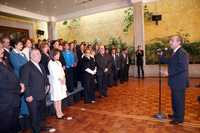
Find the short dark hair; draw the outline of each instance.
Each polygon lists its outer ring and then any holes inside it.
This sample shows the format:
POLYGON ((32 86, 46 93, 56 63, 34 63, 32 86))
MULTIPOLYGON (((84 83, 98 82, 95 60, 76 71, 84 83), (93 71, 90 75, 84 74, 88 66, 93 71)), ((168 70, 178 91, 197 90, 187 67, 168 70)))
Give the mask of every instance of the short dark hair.
POLYGON ((52 60, 53 60, 55 56, 59 53, 60 53, 60 50, 56 49, 52 49, 50 52, 50 54, 49 54, 52 60))

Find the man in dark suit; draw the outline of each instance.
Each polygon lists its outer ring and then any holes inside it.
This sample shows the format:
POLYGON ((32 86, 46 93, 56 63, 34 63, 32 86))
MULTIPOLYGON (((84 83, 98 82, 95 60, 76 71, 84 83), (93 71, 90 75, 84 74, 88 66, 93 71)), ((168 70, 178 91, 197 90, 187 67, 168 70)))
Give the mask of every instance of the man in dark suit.
POLYGON ((10 43, 10 41, 9 37, 5 37, 2 39, 2 43, 4 48, 4 59, 9 68, 13 68, 12 67, 11 63, 9 59, 11 48, 10 43))
POLYGON ((114 47, 112 50, 112 67, 113 77, 114 85, 117 85, 118 79, 118 75, 120 68, 120 59, 119 55, 116 54, 116 50, 114 47))
POLYGON ((110 87, 113 85, 113 77, 112 62, 112 57, 110 53, 108 48, 105 48, 105 58, 107 62, 107 66, 108 70, 106 79, 107 83, 107 86, 110 87))
POLYGON ((129 59, 128 48, 125 48, 126 59, 125 70, 125 81, 128 81, 129 79, 129 70, 130 62, 129 64, 130 60, 129 59))
POLYGON ((20 101, 20 92, 21 90, 21 93, 24 92, 24 87, 20 89, 20 86, 16 76, 15 75, 13 71, 9 68, 7 63, 4 57, 4 51, 2 43, 0 41, 0 123, 1 121, 0 128, 0 133, 17 133, 18 123, 18 117, 20 101))
POLYGON ((32 129, 33 133, 40 133, 41 129, 41 128, 43 125, 42 121, 44 120, 45 101, 46 91, 48 91, 44 88, 49 85, 47 77, 46 72, 43 66, 39 64, 41 57, 40 51, 37 49, 32 49, 30 55, 31 60, 22 67, 21 72, 21 81, 25 86, 26 90, 25 91, 25 96, 26 100, 28 103, 28 105, 31 117, 32 125, 32 129))
POLYGON ((97 82, 99 91, 100 93, 100 97, 103 97, 101 96, 106 97, 107 95, 107 84, 105 79, 106 79, 108 71, 108 65, 105 55, 105 50, 104 45, 101 45, 99 49, 99 53, 96 55, 97 71, 97 75, 96 73, 97 78, 97 82))
POLYGON ((188 77, 188 67, 189 61, 187 52, 181 47, 182 43, 182 39, 180 36, 176 35, 177 36, 172 36, 169 42, 170 44, 171 49, 172 47, 173 52, 172 56, 168 59, 164 57, 164 54, 161 54, 161 62, 168 64, 168 83, 171 89, 172 102, 172 106, 173 114, 168 116, 173 120, 169 123, 176 125, 183 122, 184 120, 185 101, 185 91, 189 84, 188 77))
POLYGON ((120 56, 120 83, 125 83, 123 82, 128 81, 128 71, 129 65, 128 61, 129 63, 128 56, 126 50, 126 49, 125 47, 122 51, 121 55, 120 56))
POLYGON ((137 50, 136 53, 136 62, 137 66, 138 78, 140 78, 140 72, 142 72, 142 78, 144 78, 144 72, 143 65, 143 61, 144 51, 142 49, 140 45, 139 45, 137 50))

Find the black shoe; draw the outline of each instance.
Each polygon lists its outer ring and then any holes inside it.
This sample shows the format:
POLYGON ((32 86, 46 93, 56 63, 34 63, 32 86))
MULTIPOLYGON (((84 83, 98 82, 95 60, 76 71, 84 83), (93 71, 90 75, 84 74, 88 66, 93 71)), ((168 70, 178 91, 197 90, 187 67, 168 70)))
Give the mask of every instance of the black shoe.
POLYGON ((171 123, 170 124, 174 125, 178 125, 184 122, 180 122, 173 120, 169 122, 171 123))
POLYGON ((101 94, 99 97, 98 95, 98 98, 102 98, 101 94))
POLYGON ((67 118, 64 116, 60 117, 56 117, 56 119, 61 120, 65 120, 67 118))
POLYGON ((174 119, 173 115, 169 114, 168 117, 169 119, 173 120, 174 119))
POLYGON ((91 104, 91 101, 84 101, 84 104, 91 104))
POLYGON ((200 88, 200 84, 199 84, 194 87, 200 88))
POLYGON ((40 131, 44 131, 49 132, 51 133, 56 131, 56 129, 52 127, 44 127, 40 129, 42 130, 40 131))
POLYGON ((197 99, 200 104, 200 96, 198 96, 197 99))
POLYGON ((108 95, 106 94, 104 95, 102 96, 104 97, 108 97, 108 95))

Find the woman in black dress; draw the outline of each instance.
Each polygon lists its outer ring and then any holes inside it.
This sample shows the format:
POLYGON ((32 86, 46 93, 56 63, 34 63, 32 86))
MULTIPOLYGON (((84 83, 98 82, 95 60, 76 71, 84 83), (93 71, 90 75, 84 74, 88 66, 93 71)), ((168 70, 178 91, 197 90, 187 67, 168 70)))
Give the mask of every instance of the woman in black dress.
POLYGON ((83 64, 84 76, 83 81, 84 79, 83 85, 84 83, 84 102, 87 103, 95 103, 95 83, 94 79, 95 81, 96 68, 96 64, 94 58, 91 57, 91 53, 90 49, 87 48, 85 51, 85 52, 84 56, 82 60, 83 64))
POLYGON ((48 64, 50 60, 49 52, 50 48, 49 49, 48 43, 42 43, 40 47, 41 55, 41 61, 40 62, 44 67, 46 71, 47 75, 49 75, 48 64))

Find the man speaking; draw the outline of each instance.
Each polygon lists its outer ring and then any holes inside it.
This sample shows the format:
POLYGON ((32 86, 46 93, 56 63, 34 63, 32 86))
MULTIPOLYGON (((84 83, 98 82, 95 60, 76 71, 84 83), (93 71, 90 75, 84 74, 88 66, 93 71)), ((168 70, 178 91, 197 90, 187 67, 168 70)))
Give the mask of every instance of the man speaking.
POLYGON ((170 58, 166 58, 163 53, 162 55, 161 53, 161 62, 167 64, 168 64, 168 83, 171 89, 172 104, 172 108, 173 114, 168 116, 173 120, 169 122, 171 123, 170 124, 176 125, 181 123, 184 121, 185 95, 185 91, 189 84, 188 77, 188 68, 189 60, 187 52, 182 48, 182 42, 183 42, 181 37, 177 35, 171 37, 169 42, 170 46, 173 51, 173 53, 171 57, 170 58))

